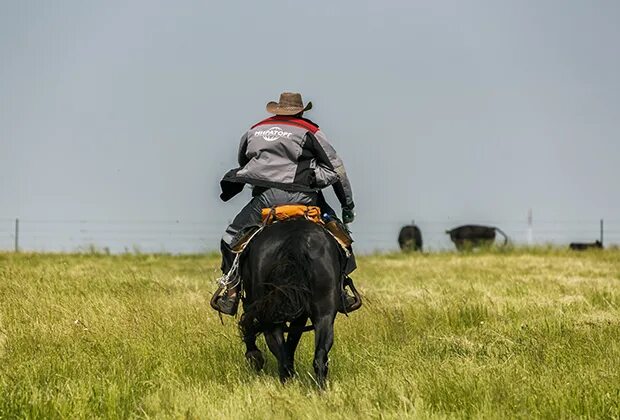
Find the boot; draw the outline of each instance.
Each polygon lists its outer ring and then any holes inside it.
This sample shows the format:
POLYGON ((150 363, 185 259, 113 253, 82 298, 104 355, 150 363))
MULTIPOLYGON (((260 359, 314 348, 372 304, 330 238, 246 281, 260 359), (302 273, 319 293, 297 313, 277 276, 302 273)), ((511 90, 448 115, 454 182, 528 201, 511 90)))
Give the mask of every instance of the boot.
POLYGON ((341 298, 339 307, 338 312, 342 313, 347 314, 354 311, 358 309, 362 306, 362 302, 361 297, 359 293, 353 284, 352 279, 348 276, 346 276, 343 282, 343 287, 341 291, 341 298), (348 292, 347 287, 349 287, 353 295, 348 292))
POLYGON ((235 258, 235 254, 230 246, 223 240, 221 240, 220 247, 222 258, 221 269, 224 274, 229 272, 233 264, 235 258))

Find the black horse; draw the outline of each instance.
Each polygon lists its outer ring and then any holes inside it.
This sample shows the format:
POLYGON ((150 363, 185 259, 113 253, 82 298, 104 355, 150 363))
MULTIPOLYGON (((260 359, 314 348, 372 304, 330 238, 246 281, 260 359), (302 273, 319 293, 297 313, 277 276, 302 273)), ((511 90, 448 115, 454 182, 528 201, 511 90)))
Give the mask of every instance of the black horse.
POLYGON ((313 365, 318 385, 324 387, 328 370, 328 354, 332 346, 334 337, 334 321, 338 310, 345 258, 338 243, 323 227, 303 218, 269 225, 252 240, 242 254, 240 261, 240 272, 244 287, 243 314, 239 323, 246 349, 246 359, 258 370, 262 369, 265 360, 256 345, 257 334, 264 333, 268 347, 277 359, 280 379, 284 381, 294 375, 294 353, 304 331, 315 330, 315 348, 313 365), (309 318, 312 326, 305 327, 309 318))

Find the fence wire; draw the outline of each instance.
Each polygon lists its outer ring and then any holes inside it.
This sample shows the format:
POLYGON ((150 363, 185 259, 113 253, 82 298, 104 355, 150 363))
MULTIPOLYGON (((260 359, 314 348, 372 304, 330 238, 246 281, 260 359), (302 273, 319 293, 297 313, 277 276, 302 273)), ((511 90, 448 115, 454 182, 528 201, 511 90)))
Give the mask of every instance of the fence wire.
MULTIPOLYGON (((23 251, 58 252, 72 252, 95 251, 115 253, 140 252, 199 253, 219 250, 219 241, 226 224, 214 221, 172 220, 70 220, 19 219, 18 248, 23 251)), ((529 244, 530 235, 527 222, 520 220, 420 220, 415 223, 421 229, 425 250, 446 250, 455 249, 445 231, 463 224, 480 224, 500 227, 509 237, 511 242, 517 245, 529 244)), ((575 242, 593 242, 600 238, 600 220, 554 220, 536 220, 532 226, 531 236, 533 245, 552 244, 560 246, 575 242)), ((355 249, 360 253, 393 251, 398 249, 397 237, 400 229, 408 223, 382 220, 371 223, 356 223, 351 225, 355 242, 355 249)), ((0 219, 0 250, 9 251, 15 249, 15 219, 0 219)), ((606 246, 620 244, 620 219, 604 221, 604 242, 606 246)), ((503 239, 498 235, 497 242, 503 239)))

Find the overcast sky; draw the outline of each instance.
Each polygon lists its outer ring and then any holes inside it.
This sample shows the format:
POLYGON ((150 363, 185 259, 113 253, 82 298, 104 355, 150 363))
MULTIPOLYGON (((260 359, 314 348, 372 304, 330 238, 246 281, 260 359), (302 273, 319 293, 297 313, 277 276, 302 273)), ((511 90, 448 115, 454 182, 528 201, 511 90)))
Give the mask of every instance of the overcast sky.
MULTIPOLYGON (((249 191, 225 204, 218 200, 219 178, 234 165, 239 138, 250 125, 267 116, 263 107, 283 90, 298 91, 315 105, 307 116, 319 124, 345 162, 353 186, 358 218, 351 227, 358 232, 358 247, 368 250, 393 247, 397 227, 414 219, 435 235, 461 222, 520 223, 532 207, 535 221, 596 221, 603 217, 620 232, 620 1, 533 0, 529 1, 259 1, 13 1, 0 1, 0 219, 141 221, 168 220, 206 222, 216 249, 218 235, 250 197, 249 191)), ((598 231, 592 232, 572 239, 596 239, 598 231)))

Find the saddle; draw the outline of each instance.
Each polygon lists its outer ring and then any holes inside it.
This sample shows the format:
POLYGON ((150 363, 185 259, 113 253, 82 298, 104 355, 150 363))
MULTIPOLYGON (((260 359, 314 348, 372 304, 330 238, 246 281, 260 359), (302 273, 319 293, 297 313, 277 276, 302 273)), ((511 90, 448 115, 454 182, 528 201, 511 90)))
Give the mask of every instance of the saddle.
POLYGON ((276 206, 269 208, 263 208, 261 213, 262 221, 260 225, 251 226, 241 231, 233 240, 231 247, 234 253, 241 253, 254 236, 260 232, 264 227, 274 223, 287 221, 298 218, 304 218, 325 228, 337 241, 347 256, 350 255, 350 246, 354 242, 346 226, 336 218, 330 217, 325 221, 321 216, 321 211, 319 207, 302 205, 291 204, 287 205, 276 206))

